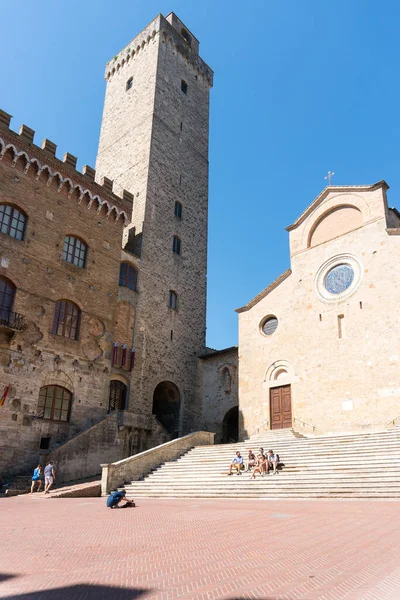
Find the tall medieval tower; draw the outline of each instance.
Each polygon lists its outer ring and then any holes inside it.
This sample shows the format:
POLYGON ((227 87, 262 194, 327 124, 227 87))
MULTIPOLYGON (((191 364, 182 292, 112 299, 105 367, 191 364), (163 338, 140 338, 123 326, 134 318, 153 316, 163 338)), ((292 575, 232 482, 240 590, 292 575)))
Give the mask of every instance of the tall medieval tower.
POLYGON ((199 42, 173 12, 165 18, 160 14, 105 67, 107 86, 96 167, 98 177, 106 176, 114 181, 114 192, 129 190, 134 196, 131 224, 125 230, 122 260, 134 266, 138 273, 138 285, 132 301, 135 313, 132 341, 135 352, 135 363, 130 375, 129 408, 133 413, 155 414, 172 435, 184 434, 200 425, 201 397, 200 369, 198 357, 205 348, 207 240, 209 91, 212 86, 213 72, 199 56, 199 42))

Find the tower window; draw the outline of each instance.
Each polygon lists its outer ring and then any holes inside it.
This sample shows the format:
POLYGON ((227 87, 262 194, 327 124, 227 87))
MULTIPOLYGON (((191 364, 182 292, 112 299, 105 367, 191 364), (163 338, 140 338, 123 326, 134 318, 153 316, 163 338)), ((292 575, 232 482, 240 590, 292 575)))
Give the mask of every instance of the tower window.
POLYGON ((18 240, 23 240, 25 231, 26 220, 26 216, 22 212, 10 205, 2 204, 0 207, 0 232, 5 234, 18 240))
POLYGON ((131 265, 127 263, 121 263, 120 268, 119 287, 126 287, 132 290, 137 291, 137 285, 138 273, 136 269, 131 265))
POLYGON ((181 30, 181 34, 182 36, 188 44, 191 47, 192 39, 190 35, 186 29, 182 28, 181 30))
POLYGON ((79 239, 75 237, 71 236, 67 236, 64 240, 64 244, 62 256, 63 260, 81 268, 85 268, 86 261, 87 245, 79 239))
POLYGON ((178 236, 174 236, 173 239, 173 248, 172 248, 174 253, 180 255, 181 253, 181 241, 179 237, 178 236))
POLYGON ((174 310, 177 310, 177 295, 175 291, 171 290, 169 292, 168 307, 174 310))
POLYGON ((188 88, 188 84, 183 80, 181 80, 181 91, 185 94, 187 94, 188 88))
POLYGON ((126 91, 127 91, 131 89, 133 85, 133 77, 132 77, 128 79, 126 83, 126 91))
POLYGON ((52 331, 53 334, 58 335, 76 340, 78 340, 80 320, 80 310, 78 306, 69 300, 60 300, 56 302, 52 331))
POLYGON ((178 201, 175 202, 174 214, 177 218, 181 219, 182 217, 182 204, 178 201))

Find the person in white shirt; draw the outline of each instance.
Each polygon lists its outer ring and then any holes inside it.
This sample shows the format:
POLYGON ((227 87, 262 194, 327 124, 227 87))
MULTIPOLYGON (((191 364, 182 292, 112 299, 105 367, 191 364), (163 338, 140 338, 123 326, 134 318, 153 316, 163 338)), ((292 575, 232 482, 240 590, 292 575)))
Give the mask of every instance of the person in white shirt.
POLYGON ((272 449, 270 451, 269 449, 267 456, 268 466, 268 470, 272 469, 273 471, 272 475, 273 474, 278 474, 277 468, 279 461, 279 455, 274 453, 272 449))

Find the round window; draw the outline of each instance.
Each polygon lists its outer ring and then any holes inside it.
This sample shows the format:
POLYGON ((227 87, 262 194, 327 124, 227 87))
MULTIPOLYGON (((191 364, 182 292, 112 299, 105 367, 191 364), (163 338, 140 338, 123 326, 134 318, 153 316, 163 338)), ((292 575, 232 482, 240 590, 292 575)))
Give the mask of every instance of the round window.
POLYGON ((264 335, 271 335, 276 331, 278 324, 278 319, 274 316, 269 316, 263 323, 261 328, 264 335))
POLYGON ((333 257, 326 261, 317 271, 314 282, 316 293, 321 300, 329 302, 338 302, 352 295, 358 289, 361 280, 363 267, 358 258, 349 254, 341 254, 333 257))
POLYGON ((354 271, 352 267, 348 264, 340 264, 335 266, 329 270, 325 277, 324 284, 325 288, 329 293, 334 294, 341 294, 349 288, 353 282, 354 278, 354 271))

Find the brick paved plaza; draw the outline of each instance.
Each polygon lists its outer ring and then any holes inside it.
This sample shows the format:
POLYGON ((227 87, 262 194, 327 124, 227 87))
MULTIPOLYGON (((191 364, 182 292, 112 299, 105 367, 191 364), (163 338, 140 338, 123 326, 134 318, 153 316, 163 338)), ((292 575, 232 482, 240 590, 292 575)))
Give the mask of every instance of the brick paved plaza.
POLYGON ((20 599, 124 599, 220 599, 259 598, 266 600, 333 599, 394 600, 400 599, 400 540, 399 503, 395 501, 349 501, 175 500, 139 500, 137 509, 106 510, 104 498, 52 499, 36 495, 1 499, 0 521, 1 543, 0 597, 20 599))

